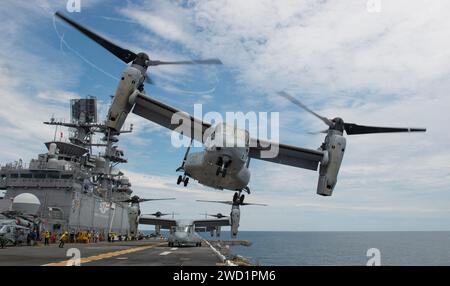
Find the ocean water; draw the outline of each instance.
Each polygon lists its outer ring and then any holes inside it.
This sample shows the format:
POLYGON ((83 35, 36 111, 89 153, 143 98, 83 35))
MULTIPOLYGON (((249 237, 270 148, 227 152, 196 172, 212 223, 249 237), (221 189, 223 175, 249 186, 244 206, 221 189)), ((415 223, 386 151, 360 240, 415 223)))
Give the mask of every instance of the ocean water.
MULTIPOLYGON (((250 247, 236 246, 231 247, 233 253, 249 258, 254 263, 260 265, 279 265, 283 266, 296 265, 302 266, 315 265, 336 265, 340 266, 351 265, 364 266, 372 256, 368 257, 366 252, 371 248, 377 248, 380 252, 380 265, 391 265, 395 266, 410 265, 450 265, 450 232, 257 232, 243 231, 238 234, 239 239, 250 240, 254 243, 250 247)), ((221 238, 226 240, 230 237, 228 232, 223 232, 221 238)))

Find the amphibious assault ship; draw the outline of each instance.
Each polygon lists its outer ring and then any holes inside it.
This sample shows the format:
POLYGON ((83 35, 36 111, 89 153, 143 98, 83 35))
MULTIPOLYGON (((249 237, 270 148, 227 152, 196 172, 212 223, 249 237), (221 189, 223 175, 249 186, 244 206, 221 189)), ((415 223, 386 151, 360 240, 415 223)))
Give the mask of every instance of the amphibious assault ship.
MULTIPOLYGON (((93 231, 106 236, 109 232, 134 238, 137 234, 137 221, 138 211, 134 205, 130 206, 132 190, 129 180, 115 165, 127 162, 122 151, 117 146, 118 134, 132 132, 132 126, 127 130, 112 135, 104 124, 97 121, 97 101, 94 96, 81 99, 74 99, 70 101, 71 113, 71 119, 68 123, 52 119, 44 124, 55 127, 55 135, 52 141, 46 142, 47 152, 39 155, 27 165, 20 160, 0 166, 0 188, 4 193, 4 197, 0 201, 0 211, 15 211, 13 207, 24 203, 38 205, 36 213, 32 214, 36 217, 40 230, 48 230, 57 233, 64 231, 93 231), (64 140, 61 135, 58 140, 58 128, 69 128, 69 139, 64 140), (102 138, 94 144, 94 134, 100 134, 102 138), (98 153, 94 154, 94 148, 98 153)), ((26 212, 26 208, 20 211, 26 212)))

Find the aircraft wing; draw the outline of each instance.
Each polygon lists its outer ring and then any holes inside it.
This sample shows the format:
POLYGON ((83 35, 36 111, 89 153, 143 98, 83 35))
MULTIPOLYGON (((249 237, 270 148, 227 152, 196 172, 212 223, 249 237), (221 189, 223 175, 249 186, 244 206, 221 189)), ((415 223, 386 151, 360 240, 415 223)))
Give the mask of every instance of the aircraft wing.
POLYGON ((215 230, 217 227, 226 226, 230 226, 230 222, 229 218, 223 218, 219 219, 210 219, 198 220, 194 220, 193 223, 196 232, 200 232, 207 231, 215 230))
POLYGON ((132 112, 138 115, 169 129, 180 132, 176 130, 181 124, 183 122, 190 122, 191 129, 189 134, 179 133, 203 143, 203 135, 207 129, 211 127, 211 125, 188 114, 175 108, 147 96, 141 94, 136 97, 135 105, 132 112), (180 114, 180 122, 174 123, 171 122, 172 116, 176 113, 180 114))
POLYGON ((169 229, 174 226, 176 226, 176 221, 172 219, 168 219, 149 217, 142 217, 142 215, 139 219, 139 224, 156 225, 161 226, 162 229, 169 229))
MULTIPOLYGON (((132 112, 171 130, 177 131, 186 136, 203 143, 204 134, 211 125, 184 112, 163 103, 153 98, 148 97, 140 93, 136 99, 135 105, 132 112), (190 122, 191 129, 189 134, 183 134, 178 128, 182 123, 187 121, 190 122), (172 116, 177 113, 180 115, 180 122, 172 123, 172 116)), ((251 139, 250 144, 250 150, 249 154, 251 158, 259 159, 276 163, 297 167, 313 170, 317 170, 319 162, 322 160, 323 152, 316 150, 308 149, 282 144, 278 144, 261 140, 251 139), (263 154, 272 148, 270 147, 279 147, 279 153, 274 158, 265 158, 263 154)))
POLYGON ((319 164, 324 156, 322 151, 302 148, 294 146, 283 144, 279 144, 255 139, 251 139, 250 146, 257 146, 255 147, 250 147, 249 156, 252 158, 268 161, 275 163, 312 170, 317 170, 319 164), (266 158, 265 154, 266 155, 271 155, 268 153, 272 153, 271 148, 275 151, 278 146, 278 154, 271 158, 266 158))

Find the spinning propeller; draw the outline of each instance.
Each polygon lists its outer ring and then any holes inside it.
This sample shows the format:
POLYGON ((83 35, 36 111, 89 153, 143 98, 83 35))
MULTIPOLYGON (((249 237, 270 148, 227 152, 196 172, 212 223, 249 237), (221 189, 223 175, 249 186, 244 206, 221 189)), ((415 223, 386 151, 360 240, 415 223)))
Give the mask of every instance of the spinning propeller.
POLYGON ((333 119, 329 119, 320 115, 316 113, 310 109, 305 105, 295 98, 289 94, 283 91, 277 93, 287 99, 294 104, 298 106, 318 118, 327 125, 330 129, 319 132, 320 133, 326 133, 330 130, 335 130, 339 131, 343 133, 344 129, 348 136, 349 135, 371 134, 376 133, 386 133, 409 132, 424 132, 427 130, 424 128, 407 128, 387 127, 365 126, 352 123, 345 123, 342 118, 337 117, 333 119))
POLYGON ((225 218, 229 217, 220 213, 214 214, 203 213, 205 214, 199 214, 201 215, 205 215, 205 217, 209 216, 214 217, 219 219, 223 218, 225 218))
MULTIPOLYGON (((196 200, 199 202, 206 202, 219 203, 231 205, 236 204, 232 202, 234 201, 218 201, 202 200, 196 200)), ((263 206, 267 206, 266 204, 250 203, 240 202, 237 204, 242 205, 254 205, 263 206)))
MULTIPOLYGON (((223 64, 219 59, 186 60, 182 61, 169 61, 151 60, 147 54, 142 52, 137 54, 132 51, 123 48, 119 46, 99 35, 91 31, 59 12, 55 12, 55 16, 62 20, 107 50, 128 65, 131 61, 132 62, 145 68, 152 66, 167 65, 185 65, 208 64, 223 64)), ((151 84, 155 84, 154 83, 147 74, 146 81, 151 84)))
POLYGON ((151 214, 147 214, 145 215, 149 215, 157 217, 160 217, 168 215, 171 215, 168 213, 162 213, 159 211, 156 212, 151 214))
POLYGON ((158 218, 163 216, 172 215, 173 218, 176 215, 180 215, 177 213, 173 213, 175 212, 169 213, 162 213, 159 211, 156 212, 151 214, 142 214, 144 215, 148 215, 158 217, 158 218))
POLYGON ((130 198, 130 199, 119 201, 117 202, 134 203, 138 203, 150 201, 165 200, 175 200, 175 198, 169 198, 151 199, 144 199, 139 197, 139 196, 136 195, 130 198))

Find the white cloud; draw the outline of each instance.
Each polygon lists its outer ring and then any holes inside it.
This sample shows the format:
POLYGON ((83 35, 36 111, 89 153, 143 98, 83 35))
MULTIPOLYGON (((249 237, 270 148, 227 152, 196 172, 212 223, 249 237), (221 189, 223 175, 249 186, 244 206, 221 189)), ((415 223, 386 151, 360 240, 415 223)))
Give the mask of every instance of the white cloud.
MULTIPOLYGON (((3 124, 2 129, 3 134, 0 143, 0 156, 2 163, 21 158, 26 162, 44 149, 43 142, 53 139, 54 129, 42 124, 43 121, 49 120, 52 115, 56 118, 68 118, 67 113, 69 102, 65 100, 71 97, 81 97, 77 94, 66 90, 74 85, 74 79, 78 77, 79 67, 75 64, 65 65, 57 61, 49 61, 43 56, 45 52, 54 50, 50 46, 36 37, 32 37, 33 29, 39 29, 39 27, 32 27, 31 22, 41 23, 43 17, 51 14, 44 8, 49 7, 44 2, 34 5, 7 1, 0 14, 1 19, 0 31, 5 32, 9 40, 0 42, 0 97, 2 104, 0 111, 0 119, 3 124), (24 42, 34 47, 31 51, 23 46, 24 42), (21 13, 16 13, 17 9, 21 9, 21 13)), ((59 55, 54 53, 55 59, 58 59, 59 55)))
POLYGON ((151 1, 142 8, 131 5, 121 12, 164 39, 180 42, 195 52, 204 55, 220 56, 227 66, 239 70, 237 79, 261 90, 278 90, 282 88, 290 88, 302 91, 308 90, 336 92, 342 90, 373 90, 384 93, 401 92, 420 86, 448 72, 450 60, 449 20, 445 12, 449 3, 442 1, 425 2, 421 1, 384 1, 382 13, 368 13, 364 1, 329 2, 303 1, 192 1, 185 7, 180 7, 179 2, 151 1), (155 22, 155 17, 167 20, 155 22), (164 24, 168 19, 171 25, 164 24))

